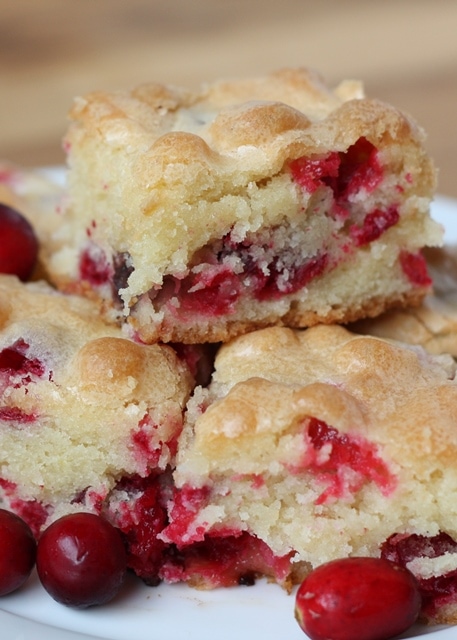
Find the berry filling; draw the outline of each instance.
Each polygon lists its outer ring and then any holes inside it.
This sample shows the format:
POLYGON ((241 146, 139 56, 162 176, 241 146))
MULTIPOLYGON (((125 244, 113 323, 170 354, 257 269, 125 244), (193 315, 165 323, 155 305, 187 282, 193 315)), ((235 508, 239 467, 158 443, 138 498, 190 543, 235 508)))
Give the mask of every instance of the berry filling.
POLYGON ((0 489, 4 494, 6 496, 12 496, 17 488, 17 486, 15 483, 5 479, 5 478, 0 477, 0 489))
POLYGON ((210 490, 186 487, 180 491, 174 490, 165 482, 163 476, 150 476, 146 478, 135 477, 120 480, 111 497, 107 513, 112 523, 121 530, 126 544, 128 565, 146 584, 155 586, 162 580, 172 583, 185 582, 204 588, 225 587, 243 584, 250 585, 260 576, 269 576, 281 583, 285 583, 291 571, 290 555, 278 559, 265 543, 245 532, 229 530, 216 531, 206 534, 203 527, 198 528, 193 534, 189 534, 193 520, 207 501, 210 490), (170 522, 166 506, 173 492, 170 522))
MULTIPOLYGON (((9 387, 16 389, 29 384, 38 378, 42 378, 46 370, 44 364, 37 358, 27 356, 29 346, 23 339, 19 339, 13 345, 6 347, 0 351, 0 390, 2 393, 9 387)), ((5 405, 0 407, 0 421, 15 426, 29 424, 35 422, 37 415, 33 412, 28 412, 16 406, 5 405)), ((52 377, 50 372, 49 379, 52 377)))
MULTIPOLYGON (((253 264, 245 269, 254 283, 254 297, 260 301, 265 301, 278 299, 285 295, 297 292, 325 271, 328 264, 328 257, 326 253, 314 257, 303 263, 292 263, 286 266, 286 261, 281 257, 275 257, 266 270, 260 268, 258 264, 253 264)), ((249 264, 249 260, 246 260, 246 264, 249 264)))
POLYGON ((150 476, 146 478, 135 476, 131 478, 124 478, 117 485, 113 495, 119 495, 116 505, 112 499, 109 509, 109 518, 122 533, 127 549, 127 565, 147 584, 154 586, 160 582, 160 570, 167 545, 157 537, 167 525, 167 517, 164 502, 162 480, 157 476, 150 476))
MULTIPOLYGON (((271 247, 271 238, 261 244, 260 239, 254 238, 236 244, 228 234, 214 250, 218 264, 209 266, 209 262, 202 270, 200 263, 197 269, 181 280, 168 275, 165 279, 163 288, 158 292, 150 293, 150 298, 160 305, 165 304, 172 315, 182 319, 196 314, 208 317, 214 317, 234 313, 236 309, 236 304, 243 293, 249 292, 253 299, 260 301, 270 301, 279 299, 283 296, 297 292, 326 270, 328 263, 328 254, 317 255, 303 262, 287 249, 278 255, 271 247), (234 273, 232 263, 237 263, 237 270, 241 269, 241 273, 234 273)), ((280 230, 271 230, 271 237, 279 236, 280 230)))
POLYGON ((278 583, 286 583, 291 571, 291 556, 276 557, 264 542, 246 532, 226 533, 207 536, 202 542, 197 542, 179 550, 170 548, 167 558, 161 571, 162 576, 168 583, 185 582, 200 588, 230 587, 240 585, 249 586, 254 585, 258 578, 264 576, 273 578, 278 583))
POLYGON ((306 443, 306 452, 300 468, 291 470, 295 473, 300 473, 303 469, 312 471, 317 480, 326 487, 317 499, 315 504, 323 504, 346 497, 359 491, 366 482, 374 482, 385 496, 395 489, 395 479, 390 473, 386 464, 379 455, 375 446, 360 436, 341 433, 324 422, 315 418, 311 418, 307 421, 307 425, 304 435, 306 443))
POLYGON ((33 413, 27 413, 18 407, 0 406, 0 421, 9 422, 19 424, 29 424, 35 421, 37 416, 33 413))
POLYGON ((316 158, 299 158, 291 162, 290 167, 294 181, 310 193, 314 193, 319 187, 324 185, 330 187, 334 194, 336 200, 343 201, 363 190, 368 194, 374 191, 383 180, 383 169, 380 163, 376 148, 367 139, 362 137, 344 153, 333 152, 324 157, 316 158))
POLYGON ((36 358, 30 358, 26 355, 29 349, 29 345, 21 338, 12 345, 0 351, 0 373, 8 377, 9 381, 14 380, 14 387, 28 384, 32 381, 33 377, 42 377, 45 372, 45 368, 42 362, 36 358))
MULTIPOLYGON (((291 571, 291 557, 276 558, 266 544, 247 533, 232 530, 216 531, 206 534, 202 528, 193 536, 188 535, 188 529, 201 508, 206 504, 209 490, 185 488, 181 491, 174 490, 167 474, 151 475, 144 478, 137 475, 121 479, 108 497, 100 512, 121 532, 127 552, 127 566, 148 585, 155 586, 164 580, 170 583, 185 582, 204 588, 225 587, 243 584, 253 584, 258 576, 270 576, 280 583, 286 583, 291 571), (171 525, 167 509, 171 502, 171 525)), ((80 502, 86 502, 85 496, 81 495, 80 502)))
POLYGON ((423 255, 420 252, 415 254, 407 252, 402 252, 400 255, 400 264, 405 275, 412 284, 418 286, 429 286, 432 284, 432 280, 428 272, 426 261, 423 255))
MULTIPOLYGON (((392 536, 382 545, 381 556, 405 567, 414 561, 421 558, 437 558, 446 554, 457 554, 457 542, 446 533, 441 532, 437 535, 430 537, 414 534, 396 534, 392 536)), ((428 577, 416 576, 422 599, 422 609, 427 615, 434 616, 439 609, 447 604, 457 601, 457 569, 444 574, 428 577)))
POLYGON ((183 547, 192 543, 204 541, 206 530, 205 526, 194 526, 193 524, 200 511, 207 503, 210 495, 210 491, 209 487, 194 488, 189 486, 185 486, 178 490, 175 490, 169 515, 170 523, 163 533, 163 536, 167 541, 175 543, 178 547, 183 547))
POLYGON ((390 227, 396 224, 399 219, 399 215, 397 207, 391 207, 385 211, 380 209, 377 209, 366 216, 361 227, 355 226, 351 227, 350 232, 356 246, 362 246, 370 243, 378 238, 390 227))
POLYGON ((211 378, 214 368, 214 362, 215 356, 220 344, 194 344, 170 343, 170 345, 175 351, 180 359, 185 362, 197 385, 206 386, 210 383, 211 378))
POLYGON ((103 509, 105 500, 107 496, 106 491, 96 491, 93 487, 89 486, 76 493, 76 494, 71 501, 71 504, 77 504, 82 505, 90 511, 100 515, 103 509))
POLYGON ((80 279, 85 282, 96 288, 108 283, 112 278, 113 270, 104 252, 93 243, 90 243, 81 254, 79 264, 80 279))
MULTIPOLYGON (((179 315, 196 314, 202 314, 215 317, 233 313, 235 309, 235 305, 241 293, 241 286, 239 278, 233 271, 229 265, 219 264, 217 265, 207 265, 205 269, 191 274, 182 280, 170 276, 165 279, 162 295, 168 290, 171 295, 172 300, 179 298, 179 307, 170 304, 170 311, 179 315)), ((155 298, 151 294, 151 299, 155 298)))
POLYGON ((310 158, 302 157, 295 160, 290 163, 290 169, 292 174, 293 180, 308 192, 313 193, 320 187, 324 185, 332 186, 336 190, 337 185, 333 182, 338 179, 341 163, 341 159, 340 154, 334 152, 323 158, 310 158))
POLYGON ((176 440, 179 429, 176 430, 176 435, 168 443, 163 443, 159 438, 157 434, 158 429, 158 425, 153 422, 147 413, 139 423, 137 428, 131 435, 131 439, 138 462, 142 462, 145 466, 150 468, 159 466, 163 445, 167 444, 174 456, 176 452, 177 444, 176 440))
POLYGON ((36 500, 25 500, 18 498, 13 498, 9 500, 9 505, 10 509, 25 521, 31 529, 34 535, 38 538, 43 527, 49 515, 50 510, 41 503, 36 500))

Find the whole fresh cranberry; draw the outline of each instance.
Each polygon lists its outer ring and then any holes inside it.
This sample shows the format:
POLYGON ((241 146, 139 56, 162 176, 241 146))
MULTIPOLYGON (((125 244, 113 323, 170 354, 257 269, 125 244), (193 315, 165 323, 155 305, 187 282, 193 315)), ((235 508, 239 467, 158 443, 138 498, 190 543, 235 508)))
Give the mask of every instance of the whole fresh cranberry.
POLYGON ((297 591, 295 603, 295 616, 301 628, 313 640, 385 640, 403 632, 413 625, 417 618, 421 607, 421 600, 417 583, 412 573, 402 567, 384 559, 361 557, 355 557, 331 561, 320 566, 310 573, 304 580, 297 591))
POLYGON ((3 273, 17 275, 23 282, 29 279, 35 267, 38 254, 38 241, 32 226, 24 216, 14 209, 4 204, 0 203, 0 272, 3 273))
POLYGON ((78 513, 64 516, 51 524, 43 533, 38 542, 37 555, 37 569, 38 575, 45 589, 56 601, 69 606, 80 608, 103 604, 111 600, 119 591, 124 581, 127 567, 127 556, 123 540, 119 531, 106 520, 99 516, 88 513, 78 513))
POLYGON ((29 576, 35 564, 36 550, 36 542, 32 532, 28 524, 18 516, 4 509, 0 509, 0 596, 8 594, 22 586, 29 576))

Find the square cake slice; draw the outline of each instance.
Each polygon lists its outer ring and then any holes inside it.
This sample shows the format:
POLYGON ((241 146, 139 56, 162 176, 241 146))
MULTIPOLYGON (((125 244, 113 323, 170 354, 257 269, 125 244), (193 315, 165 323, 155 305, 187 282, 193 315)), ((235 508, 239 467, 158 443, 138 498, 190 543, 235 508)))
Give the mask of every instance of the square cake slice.
POLYGON ((420 252, 424 246, 441 244, 442 229, 429 218, 429 205, 435 189, 435 171, 424 147, 424 133, 409 116, 382 102, 366 98, 359 83, 345 80, 333 91, 314 73, 305 69, 285 69, 264 77, 214 82, 195 92, 153 83, 122 92, 96 92, 76 100, 70 115, 71 123, 64 142, 69 166, 66 207, 57 232, 52 235, 47 267, 55 283, 62 289, 82 292, 99 298, 108 317, 128 322, 133 333, 144 342, 171 341, 186 343, 219 342, 250 330, 273 325, 304 327, 319 323, 345 322, 376 315, 387 308, 418 303, 429 290, 431 282, 420 252))
POLYGON ((106 513, 121 529, 139 508, 137 499, 156 478, 174 464, 178 437, 182 429, 184 408, 194 383, 186 366, 170 346, 138 344, 126 338, 118 327, 108 326, 100 319, 97 305, 87 299, 60 294, 43 282, 22 283, 14 277, 2 275, 0 279, 0 505, 15 512, 26 520, 36 535, 59 516, 78 511, 106 513))
POLYGON ((423 600, 423 616, 429 620, 455 623, 457 619, 457 481, 457 389, 454 360, 449 356, 434 356, 419 347, 353 334, 341 327, 320 325, 303 331, 280 328, 264 329, 235 339, 219 350, 210 387, 197 391, 190 401, 174 474, 176 493, 169 507, 170 525, 160 534, 166 542, 176 544, 180 552, 180 565, 168 567, 168 574, 208 589, 230 579, 243 581, 264 574, 286 586, 302 578, 307 571, 327 561, 348 556, 386 556, 406 565, 418 578, 423 600), (216 569, 219 553, 223 563, 229 549, 234 549, 225 574, 216 569), (207 561, 210 548, 213 564, 207 561))

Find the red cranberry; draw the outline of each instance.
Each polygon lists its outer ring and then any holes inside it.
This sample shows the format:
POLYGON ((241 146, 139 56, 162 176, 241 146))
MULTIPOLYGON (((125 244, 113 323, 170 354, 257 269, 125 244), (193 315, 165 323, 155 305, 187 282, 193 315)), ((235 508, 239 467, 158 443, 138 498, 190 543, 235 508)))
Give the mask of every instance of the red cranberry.
POLYGON ((399 212, 397 206, 392 206, 386 210, 380 209, 375 209, 366 216, 361 227, 353 226, 350 230, 351 236, 357 246, 362 246, 370 243, 377 239, 389 228, 397 224, 400 218, 399 212))
POLYGON ((85 513, 78 513, 65 516, 54 522, 44 531, 38 542, 37 557, 37 569, 38 575, 46 591, 57 601, 65 605, 81 608, 103 604, 111 600, 119 591, 124 581, 127 565, 126 552, 120 532, 107 521, 96 515, 85 513))
POLYGON ((336 560, 323 564, 308 575, 298 589, 295 604, 295 614, 300 627, 313 640, 385 640, 403 632, 413 625, 419 614, 421 602, 418 586, 414 577, 407 569, 383 559, 359 557, 336 560))
POLYGON ((18 516, 4 509, 0 509, 0 596, 10 593, 22 586, 29 576, 35 564, 36 548, 36 541, 29 526, 18 516))
POLYGON ((38 252, 38 242, 32 226, 18 211, 4 204, 0 204, 0 235, 1 239, 0 250, 0 272, 10 274, 17 275, 21 280, 25 281, 29 279, 33 271, 36 264, 38 252))
POLYGON ((424 257, 420 252, 415 254, 404 251, 400 253, 400 264, 405 275, 412 284, 421 287, 432 286, 432 280, 428 272, 428 269, 426 261, 424 257))

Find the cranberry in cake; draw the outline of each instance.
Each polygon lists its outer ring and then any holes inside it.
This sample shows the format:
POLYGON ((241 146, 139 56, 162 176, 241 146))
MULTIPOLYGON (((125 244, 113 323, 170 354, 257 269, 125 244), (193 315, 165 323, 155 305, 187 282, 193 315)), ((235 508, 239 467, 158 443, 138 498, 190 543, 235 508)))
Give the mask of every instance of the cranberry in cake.
POLYGON ((429 271, 433 281, 433 292, 425 297, 421 305, 417 306, 391 310, 375 318, 361 320, 351 325, 351 330, 365 334, 398 340, 422 346, 434 354, 447 353, 457 357, 457 247, 452 245, 446 245, 441 248, 428 248, 424 253, 429 271))
POLYGON ((181 578, 206 589, 224 581, 213 564, 211 573, 194 559, 205 554, 200 550, 224 548, 224 544, 241 549, 242 565, 236 568, 237 553, 232 557, 232 577, 266 575, 288 588, 312 569, 331 560, 352 556, 383 557, 402 564, 417 577, 424 600, 422 616, 429 621, 457 621, 457 508, 455 502, 457 487, 457 390, 454 360, 449 356, 433 356, 420 347, 354 334, 339 326, 320 325, 303 331, 272 327, 239 337, 220 348, 210 387, 197 389, 188 405, 186 423, 178 446, 174 496, 169 505, 169 524, 159 536, 179 549, 181 578))
POLYGON ((184 343, 221 342, 246 331, 272 325, 303 327, 319 323, 347 322, 375 315, 388 308, 420 302, 432 284, 420 249, 440 244, 442 231, 429 217, 429 206, 435 187, 435 169, 424 148, 424 133, 409 117, 390 106, 365 96, 359 82, 345 81, 332 90, 314 73, 304 69, 285 69, 265 77, 214 82, 195 92, 151 83, 126 92, 96 92, 76 100, 65 142, 68 159, 68 196, 58 232, 51 234, 46 264, 54 282, 62 289, 98 296, 108 317, 127 322, 132 333, 144 342, 171 341, 184 343))
MULTIPOLYGON (((23 518, 36 534, 61 515, 82 511, 114 517, 110 509, 110 499, 118 501, 119 487, 133 481, 133 477, 144 478, 165 472, 174 461, 178 437, 182 429, 184 408, 193 385, 193 380, 185 363, 170 346, 138 344, 126 338, 118 327, 106 325, 99 317, 98 307, 89 300, 60 294, 41 281, 25 284, 10 276, 0 276, 0 504, 23 518)), ((132 498, 130 513, 137 507, 132 498)))

